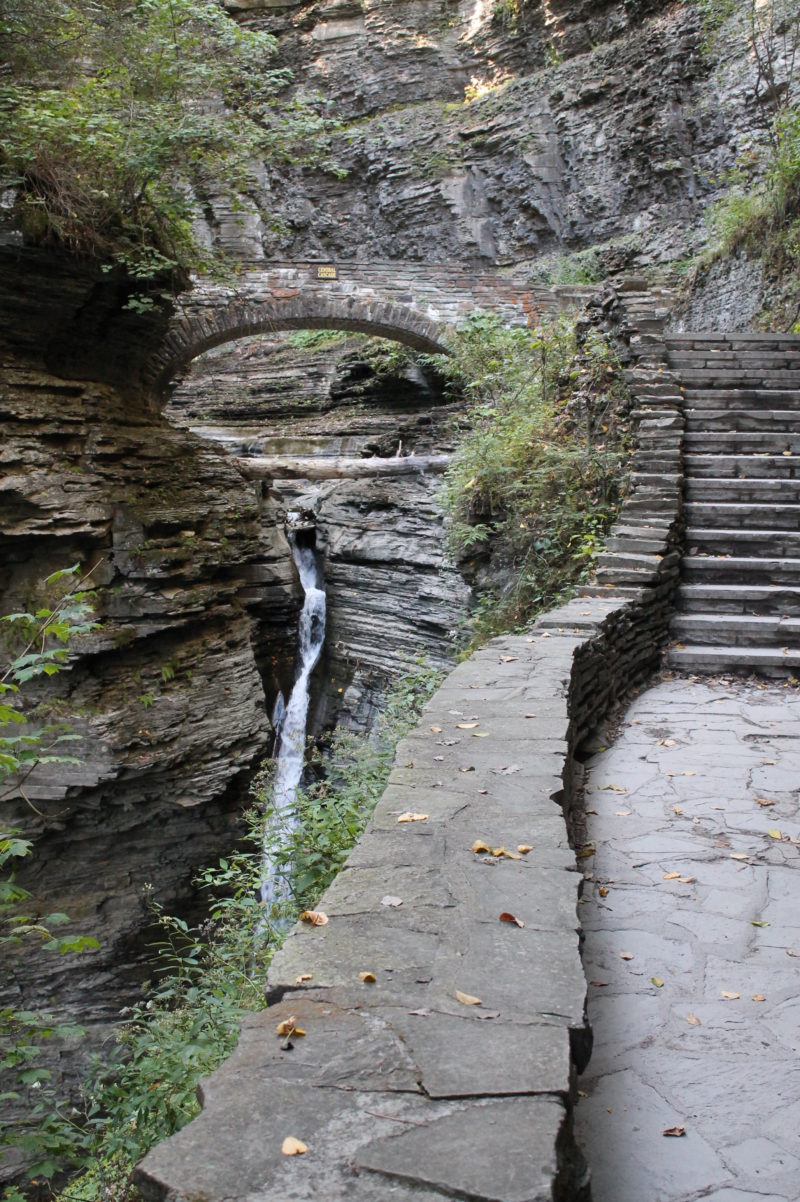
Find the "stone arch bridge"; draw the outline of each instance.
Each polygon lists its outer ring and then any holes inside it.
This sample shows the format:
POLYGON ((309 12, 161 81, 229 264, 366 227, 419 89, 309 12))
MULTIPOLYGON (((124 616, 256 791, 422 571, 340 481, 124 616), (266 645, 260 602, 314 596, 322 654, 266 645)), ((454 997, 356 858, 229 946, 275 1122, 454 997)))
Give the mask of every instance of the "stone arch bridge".
POLYGON ((523 273, 474 269, 457 265, 392 262, 324 262, 262 263, 246 264, 232 284, 199 282, 180 298, 166 338, 148 366, 147 376, 157 388, 164 389, 197 355, 217 345, 246 336, 285 329, 320 328, 351 330, 389 338, 426 352, 446 352, 450 332, 469 312, 480 309, 498 313, 506 323, 520 325, 534 321, 542 312, 584 300, 594 289, 533 285, 523 273))

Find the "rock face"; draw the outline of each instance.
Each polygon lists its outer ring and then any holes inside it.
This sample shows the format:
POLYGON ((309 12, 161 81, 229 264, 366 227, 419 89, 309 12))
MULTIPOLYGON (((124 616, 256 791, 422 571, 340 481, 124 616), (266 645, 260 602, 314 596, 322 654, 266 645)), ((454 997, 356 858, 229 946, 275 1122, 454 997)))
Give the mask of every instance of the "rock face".
MULTIPOLYGON (((299 599, 281 526, 269 520, 268 508, 219 449, 169 425, 132 386, 124 391, 113 382, 115 357, 129 355, 130 379, 135 382, 137 361, 115 324, 113 297, 106 311, 84 279, 84 303, 107 329, 107 344, 96 343, 95 374, 70 379, 68 366, 58 369, 60 331, 53 315, 72 312, 58 280, 35 256, 20 258, 20 273, 3 275, 2 479, 0 483, 0 613, 33 608, 41 601, 41 583, 50 572, 77 562, 90 572, 102 629, 74 648, 69 669, 29 696, 46 703, 45 716, 67 714, 81 735, 80 766, 39 769, 26 783, 27 804, 5 801, 4 817, 34 839, 35 852, 18 876, 37 909, 68 912, 79 929, 100 939, 101 950, 78 958, 39 953, 29 945, 4 950, 9 968, 2 998, 31 1007, 49 1002, 92 1023, 106 1024, 137 989, 141 978, 142 886, 148 882, 167 906, 187 897, 192 871, 236 840, 250 771, 268 749, 271 736, 256 653, 265 629, 281 636, 284 675, 291 679, 293 619, 299 599), (25 302, 38 291, 42 305, 38 328, 25 302), (16 334, 19 316, 26 322, 30 344, 16 334), (26 290, 21 301, 15 299, 13 280, 26 290)), ((69 284, 76 296, 81 282, 77 274, 69 284)))
POLYGON ((350 0, 326 2, 234 5, 242 22, 272 31, 279 39, 278 61, 294 70, 297 93, 309 96, 318 88, 342 125, 310 167, 268 166, 253 176, 252 199, 271 215, 269 222, 221 208, 213 236, 244 257, 530 263, 532 274, 549 282, 679 260, 706 242, 703 209, 725 186, 724 173, 763 129, 763 116, 753 98, 754 78, 741 33, 710 41, 696 7, 665 2, 541 5, 522 0, 438 0, 350 0), (558 256, 580 254, 566 265, 558 256))
POLYGON ((263 463, 263 489, 282 513, 300 510, 316 527, 316 545, 323 555, 328 605, 328 631, 324 661, 317 676, 315 724, 365 724, 391 680, 420 653, 439 666, 452 659, 458 627, 469 601, 469 591, 445 555, 442 507, 437 500, 443 463, 453 450, 455 406, 444 401, 440 384, 430 370, 423 372, 408 353, 389 350, 389 344, 334 335, 322 345, 278 337, 254 338, 203 356, 171 398, 169 418, 245 454, 254 454, 253 472, 263 463), (388 473, 372 478, 336 478, 337 467, 352 464, 352 472, 377 464, 388 473), (328 468, 334 478, 304 479, 302 464, 310 471, 316 457, 319 476, 328 468), (423 470, 399 474, 408 454, 423 470))

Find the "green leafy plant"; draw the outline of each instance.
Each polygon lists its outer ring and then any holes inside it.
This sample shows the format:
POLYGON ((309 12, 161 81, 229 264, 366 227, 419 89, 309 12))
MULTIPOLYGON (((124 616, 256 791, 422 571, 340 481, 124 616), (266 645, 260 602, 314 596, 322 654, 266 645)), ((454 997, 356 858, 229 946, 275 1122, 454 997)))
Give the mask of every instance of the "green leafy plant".
POLYGON ((473 642, 528 621, 553 603, 585 570, 618 508, 624 486, 628 396, 614 352, 605 338, 595 331, 583 332, 579 346, 574 317, 558 316, 535 328, 505 328, 497 317, 477 312, 458 332, 451 357, 438 362, 454 393, 464 396, 467 406, 455 462, 447 475, 442 497, 450 516, 450 542, 458 559, 474 578, 481 597, 473 619, 473 642))
POLYGON ((96 0, 0 0, 0 20, 9 64, 0 78, 0 181, 17 195, 12 218, 29 242, 63 247, 124 269, 141 287, 133 303, 140 308, 154 303, 147 286, 175 285, 188 268, 209 268, 214 260, 195 235, 193 224, 215 196, 226 195, 236 211, 255 207, 246 198, 254 189, 252 162, 266 158, 302 156, 312 147, 319 151, 326 124, 317 104, 295 97, 281 107, 278 97, 292 79, 290 71, 265 67, 277 44, 271 35, 239 26, 215 0, 96 0))

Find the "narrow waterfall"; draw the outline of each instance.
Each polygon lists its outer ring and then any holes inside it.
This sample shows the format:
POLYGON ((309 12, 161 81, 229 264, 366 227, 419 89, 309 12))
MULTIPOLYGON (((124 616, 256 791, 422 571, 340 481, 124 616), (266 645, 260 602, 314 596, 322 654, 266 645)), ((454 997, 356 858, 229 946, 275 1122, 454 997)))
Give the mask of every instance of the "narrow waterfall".
POLYGON ((283 884, 277 877, 268 852, 269 835, 277 829, 292 830, 298 822, 294 804, 303 771, 309 696, 309 679, 324 646, 326 611, 326 594, 319 586, 315 554, 312 547, 299 545, 295 534, 289 533, 293 556, 305 595, 299 622, 298 672, 289 698, 281 717, 273 792, 273 803, 269 829, 265 832, 264 853, 260 894, 263 904, 268 905, 286 893, 283 884))

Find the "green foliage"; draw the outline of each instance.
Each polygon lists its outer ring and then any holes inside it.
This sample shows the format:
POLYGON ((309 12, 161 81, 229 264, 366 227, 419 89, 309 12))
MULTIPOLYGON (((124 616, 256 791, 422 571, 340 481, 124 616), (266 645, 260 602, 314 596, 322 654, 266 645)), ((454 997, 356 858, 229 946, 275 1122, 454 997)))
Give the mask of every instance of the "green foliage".
MULTIPOLYGON (((290 72, 265 68, 276 44, 273 36, 240 27, 215 0, 0 0, 0 22, 8 52, 8 68, 0 79, 0 183, 16 190, 15 222, 30 242, 61 246, 123 268, 144 286, 150 281, 175 282, 184 269, 212 264, 193 232, 193 223, 210 197, 225 193, 239 209, 252 182, 250 164, 257 158, 301 155, 315 145, 326 124, 313 107, 296 99, 279 110, 277 97, 291 80, 290 72)), ((153 298, 139 296, 135 303, 146 306, 153 298)))
POLYGON ((294 349, 308 351, 322 349, 340 344, 355 336, 347 331, 342 331, 327 329, 309 329, 294 331, 288 335, 286 341, 294 349))
POLYGON ((459 331, 452 358, 440 361, 439 368, 467 401, 467 416, 455 463, 446 476, 443 498, 450 515, 450 540, 457 557, 472 570, 482 597, 473 621, 475 641, 529 620, 540 610, 548 607, 583 573, 602 544, 602 534, 616 514, 624 485, 627 396, 613 351, 606 340, 594 330, 584 334, 578 348, 574 318, 557 317, 537 328, 504 328, 496 317, 478 313, 459 331))

